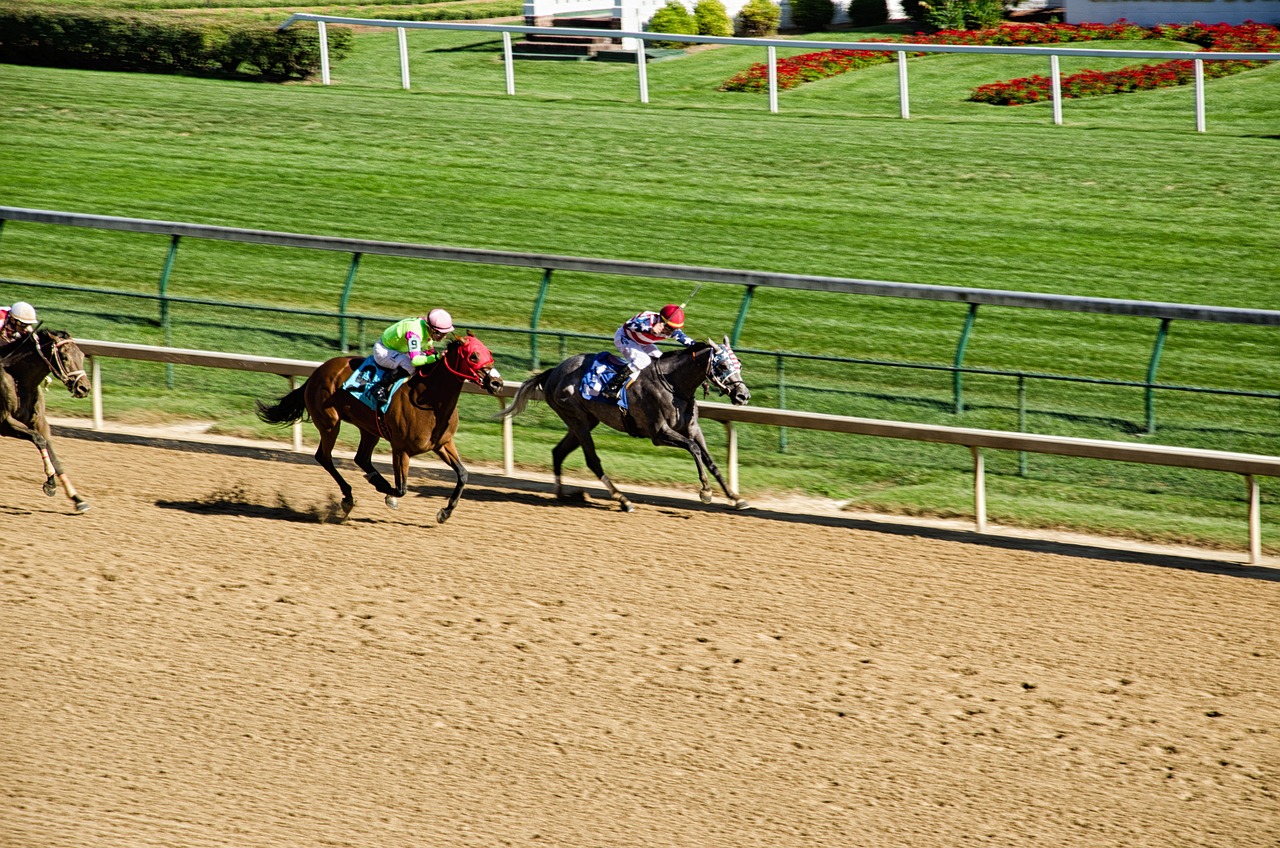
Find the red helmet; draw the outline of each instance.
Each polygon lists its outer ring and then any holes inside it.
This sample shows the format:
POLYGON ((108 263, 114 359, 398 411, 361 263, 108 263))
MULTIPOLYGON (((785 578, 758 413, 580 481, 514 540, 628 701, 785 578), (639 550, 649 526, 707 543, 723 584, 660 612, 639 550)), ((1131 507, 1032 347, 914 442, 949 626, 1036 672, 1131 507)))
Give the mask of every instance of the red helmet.
POLYGON ((685 316, 684 312, 681 307, 674 304, 668 304, 661 309, 660 316, 665 324, 674 329, 680 329, 684 326, 685 316))

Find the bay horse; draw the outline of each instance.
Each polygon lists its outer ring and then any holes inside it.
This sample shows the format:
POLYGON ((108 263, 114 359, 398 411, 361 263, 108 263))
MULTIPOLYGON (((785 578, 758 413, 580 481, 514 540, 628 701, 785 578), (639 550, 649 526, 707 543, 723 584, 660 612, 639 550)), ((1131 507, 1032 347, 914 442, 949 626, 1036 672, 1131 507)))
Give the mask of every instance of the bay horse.
POLYGON ((42 382, 51 374, 65 386, 74 398, 83 398, 91 392, 91 383, 84 369, 85 355, 66 331, 39 329, 0 349, 0 435, 31 441, 39 451, 46 476, 42 489, 45 495, 52 497, 56 494, 59 480, 78 513, 86 512, 91 506, 77 492, 66 475, 51 442, 50 430, 45 413, 45 402, 42 382))
POLYGON ((332 453, 342 422, 350 422, 361 430, 355 462, 392 510, 398 508, 398 499, 407 493, 410 458, 430 449, 454 471, 458 481, 447 503, 437 514, 439 524, 450 518, 469 477, 453 441, 458 422, 457 405, 463 383, 470 380, 495 395, 504 385, 489 349, 471 333, 449 343, 442 359, 413 375, 392 397, 385 415, 375 412, 342 387, 364 361, 364 357, 339 356, 328 360, 317 367, 303 384, 273 404, 257 403, 257 416, 267 423, 284 425, 309 417, 320 434, 315 459, 335 479, 342 493, 340 512, 331 517, 344 522, 354 505, 353 490, 334 465, 332 453), (372 464, 372 452, 382 437, 392 445, 394 488, 372 464))
POLYGON ((730 489, 711 456, 699 425, 695 391, 709 382, 735 405, 747 404, 751 394, 741 378, 741 366, 726 337, 722 347, 710 339, 661 356, 644 369, 626 391, 629 409, 626 413, 612 400, 583 399, 580 388, 586 373, 592 366, 597 354, 578 354, 525 381, 509 406, 495 417, 504 418, 519 414, 537 391, 568 427, 567 434, 552 450, 557 498, 581 500, 583 492, 564 490, 561 479, 563 461, 575 449, 581 446, 587 465, 625 512, 631 512, 634 506, 614 485, 603 470, 590 432, 600 423, 633 436, 648 438, 656 445, 678 447, 688 451, 693 458, 701 482, 700 501, 709 504, 713 498, 706 471, 710 471, 736 509, 747 509, 749 504, 730 489))

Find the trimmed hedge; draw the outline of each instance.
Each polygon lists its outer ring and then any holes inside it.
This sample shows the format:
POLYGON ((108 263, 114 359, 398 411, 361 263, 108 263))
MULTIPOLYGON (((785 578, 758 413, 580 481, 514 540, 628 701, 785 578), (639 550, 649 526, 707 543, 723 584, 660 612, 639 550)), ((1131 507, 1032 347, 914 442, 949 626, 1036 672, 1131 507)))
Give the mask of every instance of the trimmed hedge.
MULTIPOLYGON (((212 26, 136 15, 101 12, 44 10, 0 5, 0 63, 98 70, 226 76, 273 81, 308 78, 319 71, 320 47, 317 31, 299 28, 280 31, 269 25, 212 26)), ((350 30, 330 28, 328 38, 331 59, 339 59, 350 53, 352 38, 350 30)))

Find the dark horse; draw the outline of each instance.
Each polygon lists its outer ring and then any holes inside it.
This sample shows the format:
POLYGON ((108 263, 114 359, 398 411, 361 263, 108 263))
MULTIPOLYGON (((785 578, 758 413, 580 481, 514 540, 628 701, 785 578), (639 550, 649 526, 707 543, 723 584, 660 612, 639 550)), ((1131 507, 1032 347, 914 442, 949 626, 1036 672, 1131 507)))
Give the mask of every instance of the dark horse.
POLYGON ((588 465, 625 512, 634 509, 626 496, 619 492, 604 472, 590 432, 600 423, 638 437, 649 438, 655 445, 685 448, 693 457, 701 483, 700 497, 703 503, 711 503, 712 493, 705 470, 709 469, 737 510, 747 508, 747 503, 730 490, 711 456, 699 426, 695 390, 709 382, 735 405, 747 404, 751 394, 741 378, 741 366, 725 338, 725 344, 700 343, 663 355, 642 371, 627 391, 629 409, 625 416, 615 402, 607 400, 584 400, 580 390, 584 375, 595 359, 596 354, 578 354, 524 382, 509 407, 497 417, 509 417, 523 411, 535 390, 542 392, 543 400, 563 419, 569 431, 552 451, 557 496, 563 499, 581 498, 582 492, 565 492, 561 484, 562 461, 581 445, 588 465))
POLYGON ((363 362, 363 357, 335 357, 321 364, 301 386, 271 405, 258 402, 258 418, 272 424, 292 423, 308 415, 319 432, 320 443, 314 457, 338 483, 342 493, 341 512, 334 517, 343 522, 354 505, 352 489, 334 466, 332 452, 342 421, 353 423, 362 431, 355 461, 367 479, 384 496, 388 506, 395 509, 407 490, 410 458, 430 449, 455 471, 458 480, 447 504, 437 513, 437 522, 446 522, 458 502, 468 477, 453 440, 458 423, 457 405, 464 381, 474 382, 493 395, 504 385, 490 352, 479 339, 469 334, 448 344, 444 357, 427 369, 417 372, 396 392, 385 415, 377 414, 341 386, 363 362), (375 445, 385 436, 392 446, 395 487, 391 486, 370 461, 375 445))
POLYGON ((63 383, 74 397, 83 398, 91 392, 90 381, 84 369, 84 355, 70 335, 64 331, 40 329, 0 349, 0 435, 24 439, 33 443, 40 452, 47 478, 43 486, 44 493, 51 497, 55 495, 60 480, 68 498, 72 500, 77 512, 85 513, 91 506, 76 491, 65 474, 50 441, 50 430, 45 414, 45 402, 41 383, 50 374, 63 383))

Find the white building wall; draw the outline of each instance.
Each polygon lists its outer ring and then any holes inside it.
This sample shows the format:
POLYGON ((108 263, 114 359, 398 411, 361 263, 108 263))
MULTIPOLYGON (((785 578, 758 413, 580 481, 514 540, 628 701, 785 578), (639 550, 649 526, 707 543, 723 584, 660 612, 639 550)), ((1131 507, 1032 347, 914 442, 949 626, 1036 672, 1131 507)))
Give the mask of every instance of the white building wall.
POLYGON ((1280 0, 1064 0, 1064 21, 1071 24, 1092 23, 1111 23, 1123 19, 1142 26, 1198 22, 1240 24, 1250 20, 1261 23, 1280 24, 1280 0))

